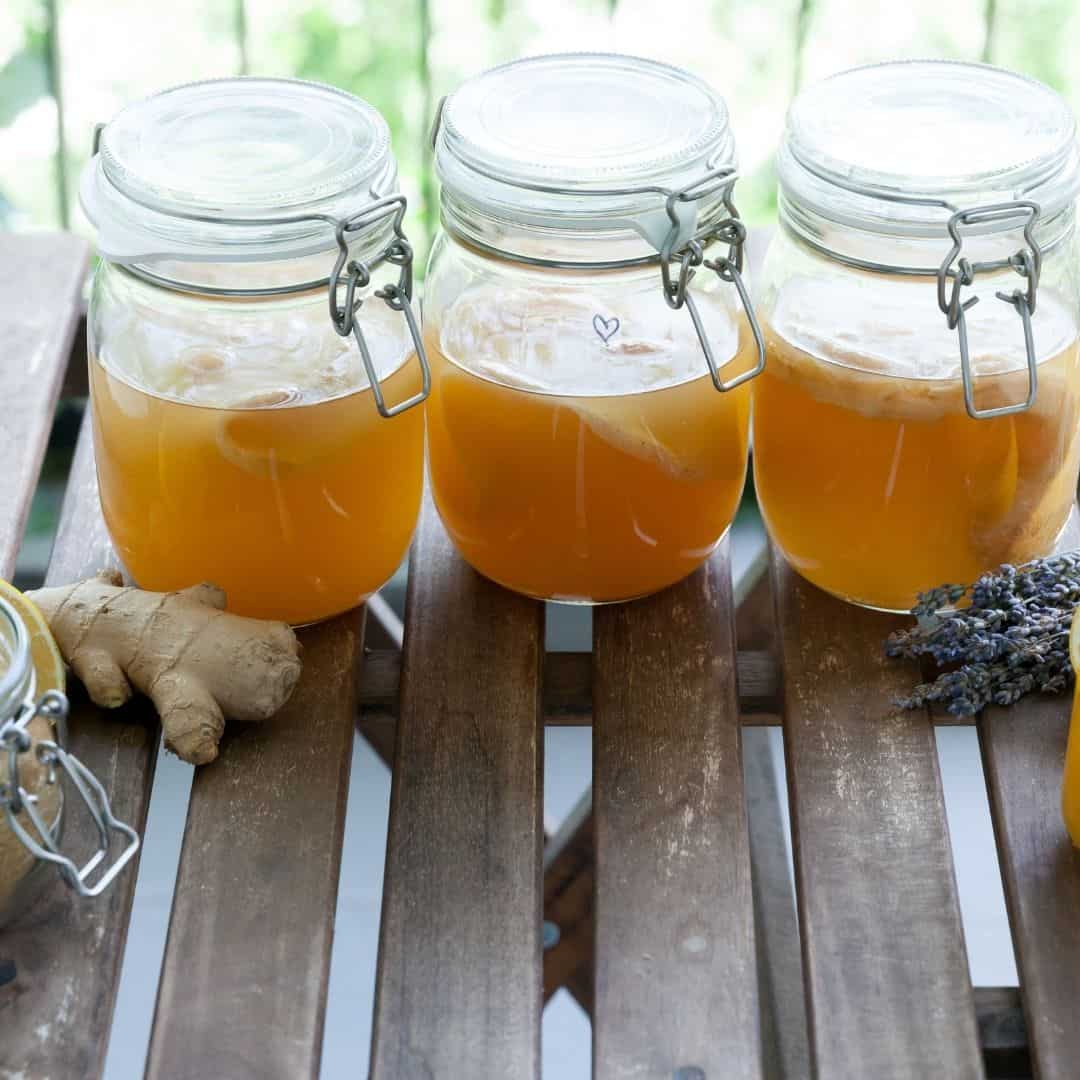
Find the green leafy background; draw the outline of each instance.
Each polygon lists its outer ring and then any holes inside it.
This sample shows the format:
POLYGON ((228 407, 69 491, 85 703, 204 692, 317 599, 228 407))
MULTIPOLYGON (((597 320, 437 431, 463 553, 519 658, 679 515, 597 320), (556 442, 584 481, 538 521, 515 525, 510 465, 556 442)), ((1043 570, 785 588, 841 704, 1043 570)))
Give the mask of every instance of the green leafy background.
POLYGON ((739 200, 750 222, 767 221, 776 209, 771 161, 790 97, 800 83, 849 66, 895 56, 933 56, 992 60, 1040 77, 1077 103, 1080 87, 1074 56, 1080 55, 1080 12, 1067 0, 908 0, 903 4, 868 4, 861 0, 687 0, 661 5, 652 0, 343 0, 193 0, 183 5, 155 0, 6 0, 0 11, 0 228, 63 227, 86 230, 72 196, 95 122, 107 119, 127 101, 174 83, 234 73, 292 75, 324 81, 352 90, 379 107, 391 124, 404 181, 414 209, 412 230, 422 249, 437 222, 425 139, 435 101, 464 77, 517 55, 558 50, 609 49, 651 56, 692 69, 719 87, 729 102, 744 164, 739 200))

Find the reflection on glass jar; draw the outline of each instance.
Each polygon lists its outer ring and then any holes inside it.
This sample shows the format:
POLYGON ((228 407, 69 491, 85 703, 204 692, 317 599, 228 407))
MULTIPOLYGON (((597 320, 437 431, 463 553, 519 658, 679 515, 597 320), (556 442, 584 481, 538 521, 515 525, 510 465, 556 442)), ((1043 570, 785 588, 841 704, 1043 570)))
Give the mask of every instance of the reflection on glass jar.
POLYGON ((425 286, 425 336, 434 385, 428 408, 431 481, 437 508, 460 554, 485 576, 530 596, 576 602, 612 602, 649 594, 685 577, 708 557, 733 520, 745 480, 750 388, 741 382, 759 367, 759 351, 731 283, 703 266, 729 256, 731 144, 723 103, 701 83, 676 70, 619 57, 552 57, 506 66, 465 85, 446 103, 437 144, 445 229, 435 245, 425 286), (692 209, 671 262, 674 290, 682 257, 696 266, 688 305, 662 285, 658 251, 672 226, 662 191, 690 187, 710 170, 722 170, 720 183, 685 201, 692 209), (555 123, 569 99, 589 111, 579 126, 555 123), (706 342, 724 389, 714 386, 702 341, 706 342), (669 94, 685 106, 671 123, 669 94), (611 171, 599 177, 596 154, 606 157, 611 171))
POLYGON ((146 589, 165 591, 208 580, 225 589, 231 611, 303 624, 352 608, 379 588, 397 568, 412 537, 422 489, 423 409, 396 407, 421 400, 426 390, 414 329, 396 290, 411 284, 399 242, 403 199, 372 193, 393 190, 397 177, 383 120, 367 105, 338 91, 275 80, 240 80, 179 88, 133 107, 106 128, 83 192, 106 254, 95 278, 89 322, 90 374, 96 455, 104 517, 118 553, 135 580, 146 589), (121 164, 159 199, 157 216, 120 201, 121 164), (163 221, 172 229, 165 256, 148 256, 163 221), (163 192, 162 154, 181 190, 163 192), (293 213, 283 213, 275 201, 292 185, 293 213), (277 163, 268 177, 250 167, 254 157, 277 163), (215 196, 232 201, 225 211, 208 206, 215 196))
POLYGON ((768 366, 754 389, 754 466, 759 500, 772 540, 798 572, 827 591, 867 606, 905 611, 922 591, 946 582, 966 583, 1002 563, 1022 563, 1050 552, 1074 504, 1079 463, 1080 384, 1072 202, 1077 189, 1073 118, 1052 92, 1019 76, 964 64, 890 64, 840 75, 803 94, 793 107, 780 163, 782 224, 768 252, 760 307, 768 345, 768 366), (1029 354, 1024 327, 1029 279, 1018 273, 1025 251, 1039 256, 1029 354), (975 204, 1002 207, 991 216, 979 211, 954 222, 961 249, 951 254, 950 218, 975 204), (980 297, 956 319, 947 310, 959 276, 959 304, 980 297), (921 106, 927 86, 935 88, 933 110, 921 106), (937 268, 941 266, 944 308, 938 302, 937 268), (960 329, 970 356, 965 376, 960 329), (962 180, 942 181, 942 169, 962 180))

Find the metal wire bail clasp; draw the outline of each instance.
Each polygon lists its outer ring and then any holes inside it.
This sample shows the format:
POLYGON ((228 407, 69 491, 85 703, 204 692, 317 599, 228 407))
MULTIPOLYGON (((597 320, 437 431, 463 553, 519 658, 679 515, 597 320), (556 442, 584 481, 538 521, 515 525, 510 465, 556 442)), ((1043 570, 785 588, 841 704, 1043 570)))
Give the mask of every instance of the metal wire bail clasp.
POLYGON ((719 168, 684 189, 668 193, 665 206, 671 226, 660 252, 661 277, 665 299, 671 308, 677 310, 686 305, 704 354, 714 386, 718 391, 725 392, 732 390, 760 374, 765 365, 765 341, 742 275, 746 230, 733 203, 733 188, 738 176, 732 168, 719 168), (697 267, 702 265, 715 272, 724 281, 734 285, 754 338, 758 359, 752 368, 725 382, 722 377, 695 301, 688 288, 697 267), (704 198, 722 189, 722 200, 728 216, 691 240, 679 251, 673 250, 681 231, 677 210, 678 204, 704 198), (714 259, 704 259, 704 248, 714 240, 727 244, 727 254, 714 259), (677 276, 672 273, 672 264, 678 265, 677 276))
POLYGON ((97 779, 83 763, 64 749, 68 703, 64 694, 48 690, 35 705, 28 705, 21 716, 9 722, 0 733, 0 742, 8 758, 7 777, 0 787, 0 797, 8 826, 25 847, 38 859, 56 865, 66 883, 82 897, 97 897, 107 888, 138 851, 140 840, 134 829, 114 816, 105 790, 97 779), (53 825, 45 821, 36 804, 37 799, 19 784, 18 756, 30 749, 31 742, 27 726, 38 715, 49 717, 58 732, 57 740, 39 740, 35 750, 39 762, 46 767, 46 783, 57 784, 61 773, 70 781, 69 788, 77 794, 88 812, 95 828, 96 844, 94 851, 82 866, 61 851, 53 825), (115 835, 123 838, 123 846, 117 855, 108 862, 115 835))
POLYGON ((359 213, 337 223, 335 232, 339 253, 329 280, 329 300, 331 320, 337 333, 344 337, 351 335, 355 338, 379 414, 385 418, 393 417, 424 401, 430 393, 431 374, 419 326, 411 306, 413 287, 413 251, 401 227, 408 201, 402 194, 393 194, 376 200, 359 213), (374 295, 385 302, 392 310, 402 312, 410 333, 422 374, 421 390, 410 398, 389 407, 386 403, 370 351, 362 330, 355 317, 364 301, 356 297, 357 288, 364 289, 370 283, 372 271, 384 263, 399 266, 398 281, 375 291, 374 295), (369 263, 349 259, 349 237, 389 217, 393 219, 393 237, 385 249, 369 263), (338 304, 338 290, 343 283, 345 288, 344 304, 338 304))
POLYGON ((961 363, 961 374, 966 412, 975 420, 1022 413, 1033 405, 1037 392, 1037 359, 1032 330, 1032 317, 1036 309, 1037 291, 1042 265, 1042 251, 1032 232, 1041 211, 1036 202, 1017 200, 1010 202, 956 211, 949 219, 948 230, 954 244, 937 272, 938 306, 946 316, 949 328, 958 331, 961 363), (1000 300, 1013 306, 1020 316, 1024 338, 1028 378, 1028 391, 1025 401, 987 409, 976 408, 965 314, 980 299, 976 295, 962 302, 961 289, 974 283, 976 273, 1010 267, 1026 281, 1026 288, 1018 288, 1010 293, 996 292, 1000 300), (1014 218, 1023 221, 1023 232, 1026 245, 1003 262, 973 263, 960 256, 963 244, 960 228, 966 225, 1006 221, 1014 218), (950 293, 946 283, 949 277, 953 279, 950 293))

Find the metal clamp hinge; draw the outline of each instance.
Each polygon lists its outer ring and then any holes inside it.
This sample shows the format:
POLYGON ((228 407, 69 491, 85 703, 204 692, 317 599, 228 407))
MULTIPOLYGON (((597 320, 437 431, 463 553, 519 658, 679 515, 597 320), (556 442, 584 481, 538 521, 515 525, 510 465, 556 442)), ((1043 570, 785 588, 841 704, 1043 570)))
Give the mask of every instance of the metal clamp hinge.
POLYGON ((732 390, 761 373, 765 365, 765 340, 742 275, 746 229, 734 204, 732 192, 737 176, 732 168, 715 169, 687 188, 667 194, 665 206, 671 225, 660 252, 661 279, 665 300, 676 311, 685 305, 690 315, 715 388, 723 393, 732 390), (689 288, 697 267, 702 266, 714 271, 724 281, 734 285, 754 339, 757 356, 754 366, 727 382, 723 380, 702 319, 689 288), (676 207, 680 203, 703 198, 722 189, 722 201, 729 216, 697 235, 679 251, 673 250, 681 229, 676 207), (705 246, 714 241, 727 244, 727 254, 713 259, 705 259, 705 246), (672 273, 672 265, 678 265, 677 276, 672 273))
POLYGON ((1033 406, 1037 392, 1037 356, 1033 338, 1032 319, 1036 309, 1038 285, 1042 266, 1042 251, 1033 234, 1033 228, 1040 214, 1040 207, 1036 202, 1018 200, 1010 202, 956 211, 949 219, 948 229, 953 245, 937 272, 938 307, 946 317, 949 328, 958 331, 962 382, 966 412, 974 419, 984 419, 1020 413, 1033 406), (985 409, 976 407, 965 313, 980 300, 977 295, 961 300, 961 288, 971 286, 979 272, 999 269, 1008 266, 1026 281, 1026 288, 996 293, 998 299, 1013 306, 1020 317, 1024 339, 1028 379, 1028 391, 1025 399, 1017 403, 985 409), (1003 262, 973 263, 961 256, 963 242, 960 229, 963 225, 1007 221, 1013 218, 1021 219, 1026 246, 1003 262), (948 278, 952 278, 951 292, 947 286, 948 278))
POLYGON ((335 236, 339 247, 339 253, 329 280, 330 317, 336 331, 342 337, 353 336, 357 344, 379 414, 385 418, 393 417, 424 401, 430 393, 431 376, 421 331, 411 305, 413 289, 413 252, 401 227, 408 201, 402 194, 393 194, 377 200, 356 215, 337 223, 335 236), (384 263, 399 266, 398 281, 376 290, 374 294, 392 309, 403 313, 421 370, 422 382, 420 391, 402 402, 387 406, 372 356, 362 330, 355 317, 364 301, 356 297, 357 289, 365 289, 370 282, 372 271, 384 263), (394 237, 379 255, 368 263, 349 259, 349 236, 392 216, 394 237), (338 290, 343 284, 345 289, 344 304, 338 304, 338 290))
POLYGON ((24 846, 38 859, 56 865, 66 883, 82 897, 96 897, 106 889, 138 851, 140 843, 136 830, 115 818, 103 786, 84 764, 64 749, 68 703, 64 695, 56 691, 47 691, 35 707, 28 706, 19 718, 8 723, 0 733, 0 742, 8 754, 7 782, 0 786, 0 799, 8 826, 24 846), (54 785, 62 772, 89 813, 96 831, 96 845, 93 853, 81 867, 61 850, 52 825, 44 820, 37 806, 37 796, 30 794, 19 784, 18 757, 30 749, 31 741, 27 728, 31 720, 40 715, 48 717, 57 729, 58 740, 40 740, 35 749, 36 757, 46 768, 46 783, 54 785), (108 863, 115 835, 123 837, 123 847, 108 863))

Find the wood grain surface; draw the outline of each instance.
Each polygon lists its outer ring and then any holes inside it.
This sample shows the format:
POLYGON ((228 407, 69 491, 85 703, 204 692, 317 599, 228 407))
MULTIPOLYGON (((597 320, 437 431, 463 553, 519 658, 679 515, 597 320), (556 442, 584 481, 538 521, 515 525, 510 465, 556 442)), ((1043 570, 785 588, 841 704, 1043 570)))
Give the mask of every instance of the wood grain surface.
POLYGON ((1026 1016, 1032 1056, 1040 1080, 1074 1080, 1080 1073, 1080 852, 1071 846, 1061 815, 1061 780, 1070 709, 1068 697, 1028 699, 1011 707, 986 709, 978 728, 1026 1016))
POLYGON ((355 715, 355 674, 362 638, 362 613, 353 612, 300 632, 304 664, 300 683, 281 712, 265 723, 231 727, 223 740, 218 760, 195 773, 150 1047, 147 1076, 164 1080, 204 1080, 215 1075, 235 1080, 294 1080, 318 1076, 355 715))
POLYGON ((540 719, 543 605, 503 590, 473 573, 454 552, 427 498, 412 557, 408 599, 376 991, 372 1080, 526 1080, 540 1076, 541 950, 542 741, 540 719))
POLYGON ((10 579, 51 429, 55 405, 69 361, 73 339, 79 320, 88 256, 86 241, 68 234, 1 234, 0 239, 0 406, 3 410, 0 440, 0 578, 10 579))
POLYGON ((761 1075, 750 858, 743 792, 728 545, 726 541, 703 568, 680 584, 644 600, 594 611, 594 822, 596 861, 596 967, 594 1015, 594 1076, 599 1080, 630 1077, 652 1080, 692 1077, 708 1080, 751 1080, 761 1075))
POLYGON ((927 1077, 974 1080, 983 1074, 932 724, 926 712, 900 712, 890 703, 918 679, 909 665, 886 659, 881 645, 896 619, 847 605, 803 582, 773 553, 774 587, 785 689, 785 739, 812 1057, 818 1077, 923 1080, 927 1077))
MULTIPOLYGON (((589 726, 592 722, 592 655, 588 652, 553 652, 546 655, 543 692, 543 723, 547 726, 589 726)), ((736 665, 742 726, 778 726, 781 701, 781 676, 779 663, 774 654, 761 648, 746 647, 736 653, 736 665)), ((362 663, 360 706, 363 716, 378 724, 392 723, 397 712, 401 662, 401 653, 395 649, 378 648, 367 651, 362 663)), ((936 708, 932 715, 936 726, 974 726, 972 717, 959 717, 936 708)))
MULTIPOLYGON (((0 1076, 88 1080, 101 1074, 108 1042, 137 871, 133 863, 98 900, 83 901, 55 880, 35 907, 0 933, 0 955, 15 959, 17 980, 0 989, 0 1076)), ((107 716, 83 700, 74 706, 70 727, 70 748, 101 780, 117 817, 143 831, 159 741, 157 716, 143 700, 107 716)), ((89 424, 84 423, 67 489, 47 583, 60 584, 81 578, 115 563, 100 516, 89 424)), ((64 842, 78 851, 89 851, 89 819, 71 814, 64 827, 64 842)))
MULTIPOLYGON (((1010 707, 984 709, 978 726, 984 769, 1021 985, 1033 1062, 1040 1080, 1072 1080, 1080 1074, 1080 905, 1080 853, 1070 845, 1061 813, 1061 786, 1071 704, 1068 695, 1057 697, 1030 696, 1010 707)), ((1080 519, 1075 509, 1058 544, 1060 551, 1080 546, 1080 519)))

